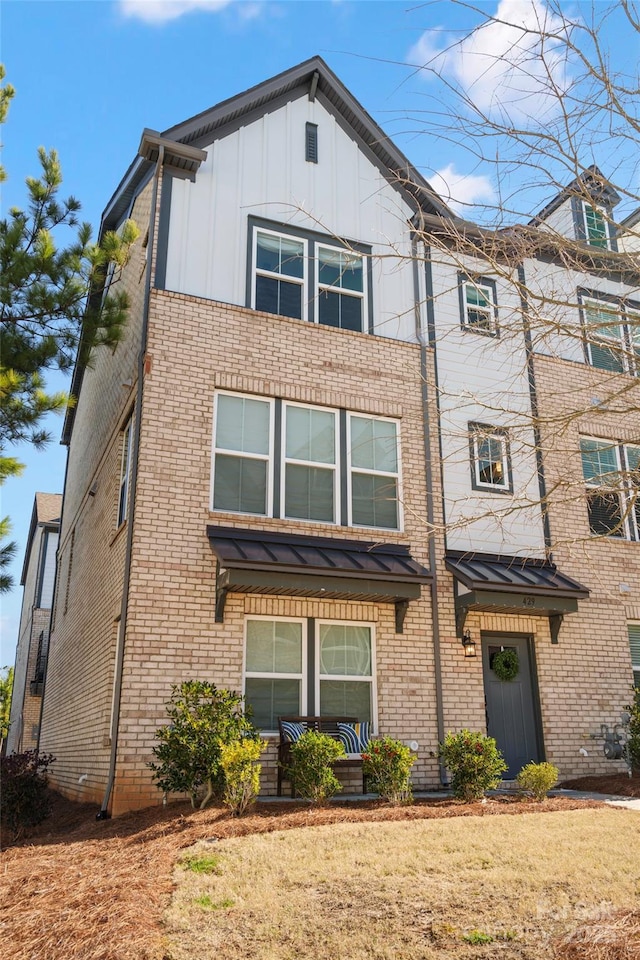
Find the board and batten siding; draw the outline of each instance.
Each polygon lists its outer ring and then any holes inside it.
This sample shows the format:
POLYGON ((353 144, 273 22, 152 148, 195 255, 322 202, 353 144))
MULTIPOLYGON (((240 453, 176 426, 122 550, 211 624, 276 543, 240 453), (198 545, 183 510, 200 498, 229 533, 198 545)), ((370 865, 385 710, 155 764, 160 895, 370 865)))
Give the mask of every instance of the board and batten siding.
POLYGON ((213 142, 194 183, 178 180, 173 181, 169 222, 165 289, 245 307, 247 278, 248 218, 252 216, 302 229, 371 246, 373 255, 373 318, 375 334, 411 342, 416 341, 414 281, 409 223, 413 210, 317 98, 313 103, 304 95, 213 142), (318 125, 318 163, 305 161, 305 123, 318 125))
POLYGON ((451 258, 441 251, 434 259, 432 273, 436 350, 441 419, 442 464, 447 545, 449 549, 543 557, 545 549, 529 388, 525 345, 518 288, 495 273, 498 313, 499 336, 489 336, 462 328, 459 289, 459 270, 467 270, 470 274, 492 277, 486 264, 463 257, 451 258), (472 421, 508 430, 514 494, 478 491, 472 488, 469 440, 469 425, 472 421))

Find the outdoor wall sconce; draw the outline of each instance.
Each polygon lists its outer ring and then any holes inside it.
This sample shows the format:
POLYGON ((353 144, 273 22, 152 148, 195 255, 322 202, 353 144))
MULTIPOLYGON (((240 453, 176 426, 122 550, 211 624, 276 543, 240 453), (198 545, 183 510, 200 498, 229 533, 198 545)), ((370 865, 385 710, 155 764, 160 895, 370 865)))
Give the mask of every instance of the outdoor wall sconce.
POLYGON ((470 632, 468 631, 463 634, 461 642, 464 649, 464 654, 465 658, 471 658, 476 656, 476 643, 471 636, 470 632))

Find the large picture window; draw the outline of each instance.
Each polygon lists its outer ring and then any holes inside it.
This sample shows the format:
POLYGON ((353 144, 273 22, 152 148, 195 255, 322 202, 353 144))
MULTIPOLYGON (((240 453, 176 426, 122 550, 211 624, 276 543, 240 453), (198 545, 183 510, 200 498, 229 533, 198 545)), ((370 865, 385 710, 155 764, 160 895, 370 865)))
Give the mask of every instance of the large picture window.
POLYGON ((301 715, 352 716, 361 721, 375 722, 375 668, 374 633, 372 624, 264 617, 247 617, 245 636, 245 701, 251 712, 254 725, 264 731, 277 731, 279 717, 301 715))
POLYGON ((398 423, 394 420, 301 404, 220 392, 216 397, 215 416, 212 509, 224 511, 355 526, 394 529, 401 528, 399 434, 398 423))

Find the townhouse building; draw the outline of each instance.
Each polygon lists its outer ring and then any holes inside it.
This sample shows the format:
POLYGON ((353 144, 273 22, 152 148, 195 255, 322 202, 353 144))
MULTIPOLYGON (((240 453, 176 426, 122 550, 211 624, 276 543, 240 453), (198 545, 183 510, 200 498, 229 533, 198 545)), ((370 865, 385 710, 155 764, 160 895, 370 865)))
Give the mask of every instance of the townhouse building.
MULTIPOLYGON (((112 352, 99 350, 91 367, 76 367, 72 389, 79 399, 64 423, 69 455, 40 745, 58 756, 51 778, 66 795, 99 803, 105 816, 160 801, 147 766, 173 683, 200 678, 242 692, 268 742, 262 790, 275 793, 277 717, 292 714, 354 715, 385 735, 418 742, 415 787, 436 787, 445 776, 435 755, 445 731, 466 726, 495 734, 508 759, 510 777, 531 758, 556 761, 565 775, 599 771, 605 761, 589 736, 601 722, 612 722, 630 694, 633 673, 628 625, 640 619, 638 533, 631 473, 616 492, 633 508, 611 537, 591 538, 595 497, 581 483, 569 510, 555 499, 557 470, 590 462, 594 435, 632 449, 638 426, 616 408, 609 410, 609 430, 572 417, 564 449, 554 449, 554 377, 575 377, 591 396, 591 378, 604 376, 587 352, 575 359, 536 339, 523 295, 527 271, 542 288, 557 268, 538 253, 527 259, 512 239, 499 243, 453 214, 319 57, 312 59, 161 134, 145 129, 136 157, 106 208, 101 229, 116 229, 131 216, 142 232, 121 277, 132 303, 125 340, 112 352), (507 646, 518 652, 519 674, 510 684, 496 678, 494 654, 507 646), (603 556, 610 565, 605 589, 598 579, 603 556), (594 548, 594 568, 582 561, 594 548)), ((631 270, 601 290, 627 303, 635 279, 631 270)), ((636 387, 635 366, 619 372, 629 397, 636 387)), ((585 306, 573 318, 584 332, 585 306)), ((598 497, 609 481, 598 474, 598 497)))
POLYGON ((14 679, 6 747, 8 753, 36 749, 39 735, 40 714, 49 638, 49 629, 53 595, 62 498, 61 494, 39 493, 35 495, 20 584, 24 588, 14 671, 14 679))

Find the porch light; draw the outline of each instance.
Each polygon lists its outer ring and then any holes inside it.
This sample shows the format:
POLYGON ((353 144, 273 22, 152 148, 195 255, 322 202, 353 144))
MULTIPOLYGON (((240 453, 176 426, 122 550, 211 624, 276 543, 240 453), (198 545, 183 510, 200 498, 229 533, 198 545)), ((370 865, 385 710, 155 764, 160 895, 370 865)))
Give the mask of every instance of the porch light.
POLYGON ((476 643, 473 639, 469 631, 468 631, 463 634, 461 642, 464 649, 464 654, 465 658, 471 658, 476 656, 476 643))

